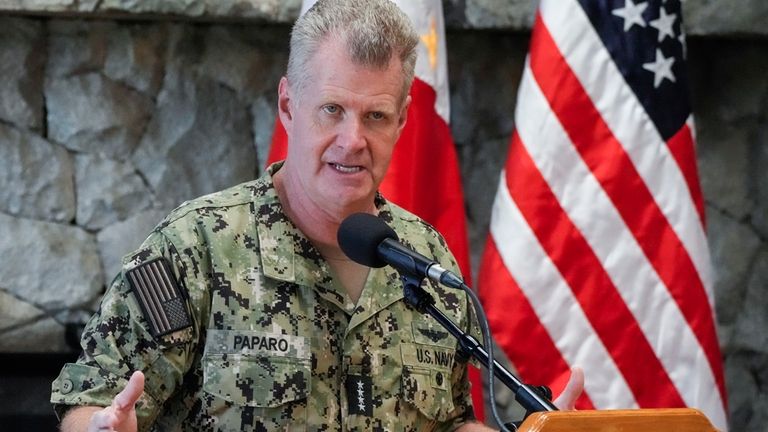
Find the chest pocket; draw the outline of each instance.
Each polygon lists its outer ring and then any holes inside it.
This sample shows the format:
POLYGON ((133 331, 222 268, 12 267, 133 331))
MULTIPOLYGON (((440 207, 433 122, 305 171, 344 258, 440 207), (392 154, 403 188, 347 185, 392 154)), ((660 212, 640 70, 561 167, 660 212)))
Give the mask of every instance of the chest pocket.
POLYGON ((208 393, 230 402, 236 405, 258 407, 278 407, 287 403, 307 398, 309 391, 310 367, 309 362, 302 359, 279 357, 267 357, 248 355, 207 356, 204 362, 204 390, 208 393))
POLYGON ((454 409, 451 381, 451 373, 455 359, 455 349, 441 346, 412 343, 401 344, 401 351, 403 366, 401 388, 401 397, 426 417, 431 420, 442 421, 446 420, 454 409))
POLYGON ((276 422, 286 414, 292 415, 294 419, 302 418, 301 411, 306 411, 306 402, 310 389, 311 368, 306 338, 286 335, 272 335, 250 331, 222 330, 209 330, 203 362, 204 368, 204 377, 203 390, 208 394, 227 401, 231 405, 261 408, 284 408, 280 410, 257 410, 263 423, 276 422))

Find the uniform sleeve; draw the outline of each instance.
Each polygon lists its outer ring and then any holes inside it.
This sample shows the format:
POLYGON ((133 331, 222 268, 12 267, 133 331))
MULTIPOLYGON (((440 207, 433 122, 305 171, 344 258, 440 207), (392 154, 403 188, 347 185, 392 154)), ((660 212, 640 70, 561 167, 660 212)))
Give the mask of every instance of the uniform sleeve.
POLYGON ((66 364, 52 385, 51 401, 59 417, 71 406, 80 405, 109 406, 112 400, 124 387, 133 371, 142 370, 146 376, 144 392, 136 405, 140 431, 147 429, 159 413, 164 401, 170 397, 178 387, 194 356, 199 332, 198 319, 193 312, 197 308, 191 307, 185 281, 187 266, 193 265, 177 251, 164 235, 154 232, 145 242, 138 252, 126 256, 122 272, 114 279, 101 301, 100 308, 87 324, 81 338, 82 353, 76 363, 66 364), (169 334, 160 336, 153 336, 152 328, 127 280, 126 274, 130 268, 157 259, 165 260, 185 295, 184 305, 187 309, 192 325, 169 334))

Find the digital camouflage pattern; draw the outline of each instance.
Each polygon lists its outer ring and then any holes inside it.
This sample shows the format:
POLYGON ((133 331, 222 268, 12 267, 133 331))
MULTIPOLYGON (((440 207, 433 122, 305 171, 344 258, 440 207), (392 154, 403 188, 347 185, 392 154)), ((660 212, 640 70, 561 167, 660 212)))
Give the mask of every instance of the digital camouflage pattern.
MULTIPOLYGON (((82 337, 83 352, 76 364, 67 364, 53 384, 51 400, 59 414, 70 405, 109 405, 135 369, 146 373, 145 390, 137 405, 140 430, 251 431, 283 430, 336 431, 410 431, 451 430, 473 417, 466 367, 456 359, 457 342, 433 319, 406 306, 398 274, 391 268, 372 269, 357 305, 352 302, 312 243, 285 217, 270 178, 281 166, 274 164, 262 178, 184 204, 160 223, 138 251, 124 258, 123 272, 113 281, 95 316, 89 321, 82 337), (161 257, 167 259, 183 291, 193 326, 154 338, 124 274, 142 263, 161 257)), ((454 270, 458 268, 439 233, 420 219, 377 197, 380 216, 414 249, 454 270)), ((424 287, 435 296, 437 307, 461 327, 469 329, 468 298, 464 293, 429 284, 424 287)))

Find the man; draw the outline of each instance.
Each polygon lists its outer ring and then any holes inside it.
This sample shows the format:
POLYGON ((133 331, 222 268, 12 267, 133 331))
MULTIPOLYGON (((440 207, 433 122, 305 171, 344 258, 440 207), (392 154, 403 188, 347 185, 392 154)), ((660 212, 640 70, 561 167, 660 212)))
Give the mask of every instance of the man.
MULTIPOLYGON (((405 122, 418 38, 405 15, 389 0, 321 0, 297 21, 293 31, 287 76, 280 80, 278 110, 289 139, 286 161, 271 166, 262 178, 181 205, 155 229, 137 252, 130 254, 82 336, 83 352, 77 364, 67 364, 53 385, 52 402, 63 417, 62 430, 431 430, 484 430, 474 422, 465 365, 456 360, 456 343, 435 321, 405 306, 397 273, 390 268, 369 269, 347 259, 336 242, 338 226, 351 212, 375 213, 392 226, 411 247, 455 270, 456 264, 438 233, 423 221, 389 203, 376 193, 405 122)), ((471 328, 466 295, 426 284, 442 311, 464 329, 471 328)))

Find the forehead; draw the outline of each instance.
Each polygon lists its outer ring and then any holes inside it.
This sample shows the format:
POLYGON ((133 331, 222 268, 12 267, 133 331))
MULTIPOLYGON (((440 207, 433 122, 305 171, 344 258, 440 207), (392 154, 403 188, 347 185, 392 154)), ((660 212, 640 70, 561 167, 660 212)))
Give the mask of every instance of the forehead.
POLYGON ((402 64, 397 56, 392 56, 388 64, 382 67, 365 65, 352 59, 344 43, 338 38, 331 37, 322 42, 315 54, 308 64, 308 70, 309 76, 303 93, 325 94, 339 92, 349 92, 359 96, 393 98, 398 102, 402 99, 404 79, 402 72, 402 64))

